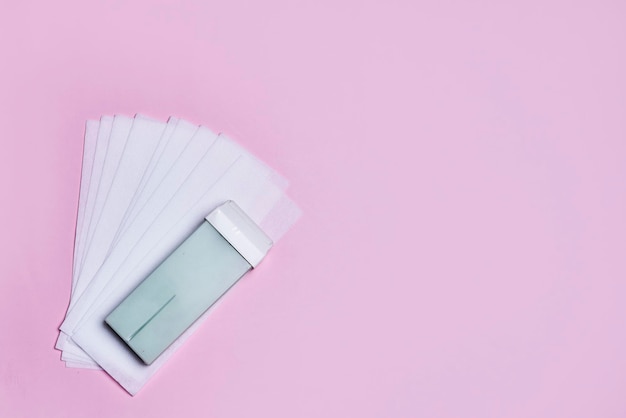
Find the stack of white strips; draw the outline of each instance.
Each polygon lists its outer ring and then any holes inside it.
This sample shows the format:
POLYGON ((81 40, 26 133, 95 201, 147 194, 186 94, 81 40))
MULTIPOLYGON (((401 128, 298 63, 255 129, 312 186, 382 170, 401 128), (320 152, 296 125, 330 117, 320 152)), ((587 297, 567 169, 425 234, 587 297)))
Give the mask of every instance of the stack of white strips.
POLYGON ((165 123, 138 115, 133 118, 121 116, 104 116, 98 121, 88 121, 86 127, 75 245, 71 301, 56 345, 68 367, 104 369, 130 393, 134 395, 197 327, 207 317, 208 311, 150 366, 142 364, 116 335, 106 326, 104 319, 129 293, 202 223, 204 217, 216 207, 227 200, 233 200, 276 242, 294 224, 301 212, 285 194, 287 181, 235 142, 206 128, 172 117, 165 123))

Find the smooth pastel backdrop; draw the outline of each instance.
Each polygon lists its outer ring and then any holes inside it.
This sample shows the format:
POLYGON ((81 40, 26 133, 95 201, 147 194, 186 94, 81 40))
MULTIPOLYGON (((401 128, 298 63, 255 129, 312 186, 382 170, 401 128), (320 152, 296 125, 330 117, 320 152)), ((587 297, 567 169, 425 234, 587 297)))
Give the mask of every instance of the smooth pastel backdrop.
POLYGON ((444 1, 105 1, 4 1, 0 18, 0 332, 0 417, 448 417, 621 418, 626 416, 626 182, 626 2, 614 0, 444 1), (306 214, 263 265, 262 279, 242 281, 209 321, 139 395, 133 399, 102 372, 66 369, 53 346, 68 301, 84 121, 105 114, 139 112, 163 119, 172 113, 230 134, 291 179, 291 194, 306 214))

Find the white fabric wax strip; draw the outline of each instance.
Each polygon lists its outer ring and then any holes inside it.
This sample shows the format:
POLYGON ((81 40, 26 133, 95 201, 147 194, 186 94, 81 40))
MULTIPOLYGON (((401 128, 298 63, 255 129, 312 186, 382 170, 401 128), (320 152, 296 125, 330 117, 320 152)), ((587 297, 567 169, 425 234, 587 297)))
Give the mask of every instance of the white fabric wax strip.
POLYGON ((104 206, 104 203, 114 177, 126 143, 127 138, 133 123, 134 119, 118 115, 113 118, 101 174, 96 190, 94 204, 90 219, 88 224, 85 245, 83 255, 79 269, 79 274, 85 262, 85 259, 88 255, 90 245, 96 223, 104 206))
MULTIPOLYGON (((224 161, 225 156, 223 151, 218 148, 204 159, 204 164, 200 166, 200 170, 196 170, 181 192, 181 198, 172 201, 160 215, 156 222, 150 223, 147 216, 142 216, 137 220, 147 222, 138 222, 134 225, 137 229, 137 234, 132 233, 128 236, 142 235, 143 241, 143 247, 137 248, 132 252, 132 242, 126 247, 122 241, 117 254, 124 256, 129 254, 136 255, 139 251, 143 251, 156 240, 161 239, 158 233, 160 228, 169 228, 171 224, 181 217, 196 200, 197 193, 191 193, 192 190, 197 190, 199 186, 205 185, 210 177, 219 178, 220 174, 211 176, 207 170, 214 170, 216 162, 224 161), (213 165, 210 160, 214 160, 213 165)), ((247 165, 252 176, 259 180, 268 181, 265 179, 272 178, 271 171, 246 155, 247 160, 250 160, 247 165), (251 171, 250 167, 256 168, 251 171)), ((126 257, 118 271, 108 272, 109 279, 102 279, 102 286, 111 286, 110 279, 115 272, 115 277, 119 279, 129 272, 134 266, 137 260, 131 257, 126 257)), ((260 198, 253 193, 255 189, 250 189, 246 198, 254 198, 261 209, 266 210, 271 201, 268 203, 267 199, 260 198)), ((94 301, 102 295, 97 293, 87 304, 88 310, 94 301)), ((67 321, 61 329, 69 332, 72 324, 67 321)), ((234 147, 233 143, 223 140, 222 144, 234 147)), ((243 187, 232 180, 233 188, 243 187)), ((233 174, 226 173, 225 178, 231 178, 233 174)), ((95 292, 99 289, 92 287, 88 290, 95 292)), ((111 262, 115 258, 113 253, 110 258, 111 262)), ((68 320, 76 319, 69 315, 68 320)), ((76 316, 81 318, 84 313, 76 316)), ((221 183, 228 185, 225 181, 221 183)))
POLYGON ((192 139, 158 188, 158 193, 154 192, 142 211, 144 216, 138 217, 139 222, 133 224, 134 228, 128 230, 119 242, 111 251, 84 294, 76 300, 75 304, 71 306, 61 329, 64 333, 68 333, 82 317, 89 307, 97 297, 98 293, 107 283, 133 248, 134 244, 143 235, 153 219, 158 215, 173 197, 178 194, 178 206, 185 203, 183 199, 193 198, 211 183, 212 176, 216 179, 226 171, 239 154, 232 154, 231 158, 228 153, 224 153, 224 146, 218 147, 207 153, 215 141, 216 135, 206 128, 200 128, 192 139), (179 189, 187 180, 192 170, 203 160, 203 167, 212 171, 205 177, 197 180, 195 187, 187 187, 185 192, 181 193, 179 189), (207 154, 207 158, 201 159, 207 154))
POLYGON ((148 200, 162 183, 166 175, 170 175, 170 171, 175 163, 180 157, 200 127, 182 120, 178 123, 177 128, 158 161, 149 175, 142 190, 137 194, 134 201, 126 214, 118 232, 114 244, 118 242, 119 238, 126 230, 127 226, 134 221, 138 212, 142 210, 148 200))
MULTIPOLYGON (((72 337, 86 352, 130 393, 135 394, 162 365, 182 342, 192 333, 201 321, 197 322, 186 332, 150 366, 143 365, 130 353, 123 343, 106 329, 103 322, 105 318, 123 298, 175 248, 197 227, 204 214, 208 213, 221 202, 228 200, 238 201, 243 209, 256 223, 261 223, 273 206, 272 199, 260 199, 267 202, 264 208, 256 207, 260 196, 274 196, 274 204, 283 197, 282 191, 265 178, 259 177, 256 170, 250 167, 250 160, 241 159, 236 166, 212 188, 190 212, 166 232, 165 237, 155 231, 153 235, 161 235, 159 239, 146 241, 147 252, 135 263, 135 267, 121 280, 116 280, 116 286, 98 301, 88 318, 81 323, 72 337)), ((206 318, 206 314, 201 317, 206 318)))
POLYGON ((90 249, 95 229, 103 209, 109 191, 123 153, 127 138, 133 123, 133 119, 121 116, 114 116, 112 127, 109 137, 109 142, 99 184, 97 188, 93 210, 90 221, 87 227, 87 231, 85 245, 82 258, 78 269, 79 279, 75 288, 75 294, 80 295, 84 290, 86 283, 83 279, 85 266, 91 267, 90 259, 90 249))
MULTIPOLYGON (((62 349, 66 347, 66 342, 62 335, 61 335, 57 344, 57 348, 62 349)), ((172 132, 176 125, 176 120, 174 120, 173 123, 168 122, 168 128, 169 126, 172 132)), ((81 233, 77 233, 77 248, 80 248, 82 242, 79 238, 81 233)), ((86 133, 85 140, 86 143, 91 143, 89 135, 89 129, 86 133)), ((73 281, 73 288, 78 281, 77 275, 75 275, 75 279, 73 281)), ((83 281, 84 285, 88 284, 89 280, 83 277, 83 281)), ((150 120, 149 118, 138 115, 138 118, 141 119, 150 120)), ((77 231, 80 231, 82 228, 82 224, 77 226, 77 231)), ((129 150, 129 146, 127 145, 124 150, 126 154, 129 150)), ((117 202, 113 202, 112 204, 119 208, 119 204, 117 202)), ((74 297, 71 299, 75 301, 76 293, 72 292, 74 297)), ((85 161, 83 165, 88 166, 88 161, 85 161)), ((111 200, 110 191, 107 200, 111 200)), ((86 358, 85 357, 84 361, 92 361, 86 358)), ((69 305, 73 305, 72 300, 69 305)), ((88 122, 88 128, 91 126, 88 122)), ((129 151, 132 152, 132 146, 129 151)), ((163 142, 159 142, 159 146, 160 144, 163 142)))
POLYGON ((158 167, 162 160, 168 157, 170 147, 172 143, 179 142, 188 142, 197 128, 192 125, 193 131, 184 139, 187 141, 179 141, 175 134, 178 130, 179 133, 185 125, 187 123, 171 116, 163 134, 163 138, 160 142, 151 159, 132 198, 116 231, 112 246, 114 246, 123 224, 128 217, 133 208, 137 203, 138 198, 143 194, 149 182, 153 175, 155 168, 158 167))
MULTIPOLYGON (((90 176, 85 196, 85 201, 83 209, 84 214, 82 218, 80 229, 77 229, 75 239, 74 266, 73 271, 72 290, 71 295, 75 295, 74 289, 78 279, 78 271, 85 244, 87 231, 87 227, 95 202, 95 195, 104 163, 109 136, 111 130, 113 119, 112 117, 103 116, 98 122, 87 124, 85 142, 91 143, 94 135, 94 131, 97 127, 95 142, 95 147, 91 162, 84 162, 84 164, 91 165, 90 176)), ((67 342, 66 336, 61 332, 55 348, 63 350, 67 342)))
MULTIPOLYGON (((163 135, 166 135, 175 129, 177 123, 175 119, 172 122, 168 121, 167 125, 166 130, 163 135)), ((149 118, 142 115, 137 115, 135 119, 140 119, 147 120, 157 122, 149 118)), ((88 282, 81 286, 87 286, 88 284, 89 278, 85 278, 84 274, 82 280, 88 282)), ((154 155, 150 159, 151 162, 156 159, 154 155)), ((76 277, 74 281, 79 281, 81 277, 76 277)), ((112 202, 109 204, 116 205, 117 202, 112 202)), ((160 144, 164 141, 159 141, 158 143, 160 147, 160 144)), ((125 148, 124 152, 127 153, 127 148, 125 148)), ((105 201, 110 199, 109 195, 105 201)), ((118 176, 116 171, 115 177, 118 176)), ((147 137, 145 140, 149 140, 147 137)), ((157 141, 156 137, 154 140, 157 141)), ((119 171, 119 165, 118 168, 119 171)), ((140 188, 137 189, 140 190, 140 188)), ((104 203, 107 204, 109 203, 104 203)), ((110 195, 110 191, 109 194, 110 195)))
MULTIPOLYGON (((124 143, 116 169, 106 192, 98 218, 93 218, 90 227, 92 233, 80 273, 80 281, 77 287, 78 295, 80 295, 103 262, 109 249, 119 225, 146 168, 163 134, 166 124, 143 119, 136 119, 128 125, 124 125, 119 135, 123 137, 127 127, 130 127, 129 132, 124 139, 124 143)), ((115 123, 118 119, 116 116, 114 123, 109 150, 114 143, 115 123)))
POLYGON ((69 311, 61 329, 66 332, 70 332, 89 307, 97 298, 101 290, 113 276, 132 251, 137 241, 146 235, 154 221, 168 206, 177 210, 170 209, 173 221, 182 215, 192 205, 188 201, 194 199, 227 171, 232 164, 240 155, 240 149, 229 144, 222 140, 214 147, 212 146, 216 140, 216 134, 205 128, 200 128, 159 187, 158 193, 154 193, 143 208, 141 213, 112 250, 85 293, 69 311), (204 176, 190 177, 193 172, 200 173, 204 176), (196 169, 199 164, 200 168, 196 169))
POLYGON ((81 231, 80 240, 82 244, 76 262, 75 274, 79 275, 83 257, 86 248, 86 244, 89 225, 92 217, 102 174, 109 142, 109 138, 113 122, 113 117, 103 116, 100 120, 93 166, 92 170, 92 174, 89 185, 89 191, 87 198, 85 209, 85 217, 83 221, 83 226, 81 231))
MULTIPOLYGON (((121 219, 140 182, 146 168, 163 138, 165 124, 145 118, 138 117, 132 122, 128 136, 124 141, 124 147, 110 187, 103 201, 99 219, 95 220, 91 223, 93 232, 90 246, 80 273, 80 283, 76 286, 79 292, 88 285, 95 271, 103 261, 121 219)), ((116 129, 116 121, 128 121, 123 118, 116 117, 111 136, 118 135, 118 143, 122 142, 127 125, 121 124, 122 129, 116 129)))
MULTIPOLYGON (((76 265, 77 253, 82 244, 79 238, 81 234, 85 215, 85 209, 87 200, 87 196, 90 190, 89 185, 92 174, 96 149, 99 125, 99 121, 88 120, 85 127, 85 132, 83 148, 83 153, 80 184, 79 195, 79 200, 77 217, 73 261, 73 273, 76 271, 76 265)), ((73 274, 73 283, 75 279, 73 274)))
MULTIPOLYGON (((126 194, 125 209, 121 210, 117 205, 117 199, 109 200, 109 194, 117 174, 116 161, 119 168, 126 151, 111 151, 112 161, 102 160, 102 149, 108 155, 107 140, 113 139, 114 150, 118 150, 123 138, 123 131, 118 128, 115 135, 106 135, 107 130, 112 133, 111 118, 102 117, 92 161, 91 177, 86 188, 83 220, 80 227, 77 223, 77 243, 75 263, 82 265, 87 250, 81 237, 87 237, 91 246, 98 228, 99 219, 111 219, 106 207, 111 204, 116 208, 114 212, 120 222, 111 222, 112 227, 117 226, 103 264, 93 277, 100 278, 96 287, 92 288, 92 279, 85 280, 87 290, 92 298, 79 297, 72 291, 72 306, 82 301, 82 308, 78 310, 72 309, 74 319, 64 322, 63 330, 72 330, 77 327, 83 327, 86 320, 97 312, 96 307, 106 295, 111 295, 116 286, 113 278, 137 270, 137 255, 145 254, 147 240, 141 240, 145 233, 157 226, 168 228, 162 213, 180 213, 193 202, 198 193, 205 193, 199 185, 208 184, 205 179, 191 181, 193 174, 209 167, 204 158, 209 152, 205 153, 197 165, 193 165, 193 155, 198 156, 198 140, 192 141, 201 130, 187 122, 171 118, 158 140, 155 147, 142 172, 133 171, 139 181, 133 192, 126 194), (123 257, 125 251, 137 249, 133 256, 123 257), (94 198, 94 186, 101 196, 94 198), (104 175, 106 181, 99 180, 104 175), (83 259, 79 258, 82 251, 83 259)), ((268 193, 257 193, 255 197, 258 213, 266 213, 260 219, 260 224, 278 239, 300 215, 299 210, 283 193, 288 183, 239 147, 239 157, 235 159, 234 168, 241 167, 243 161, 247 159, 251 167, 262 168, 255 179, 263 178, 274 192, 268 193)), ((99 368, 91 357, 71 341, 62 355, 68 367, 99 368)), ((222 175, 225 179, 231 170, 227 168, 222 175)), ((73 285, 80 282, 78 275, 73 285)), ((84 166, 90 165, 84 157, 84 166)), ((120 126, 124 118, 118 117, 120 126)), ((89 142, 86 131, 85 143, 89 142)), ((218 151, 214 157, 220 159, 218 151)), ((145 138, 152 135, 141 135, 145 138)), ((81 194, 85 187, 81 186, 81 194)))

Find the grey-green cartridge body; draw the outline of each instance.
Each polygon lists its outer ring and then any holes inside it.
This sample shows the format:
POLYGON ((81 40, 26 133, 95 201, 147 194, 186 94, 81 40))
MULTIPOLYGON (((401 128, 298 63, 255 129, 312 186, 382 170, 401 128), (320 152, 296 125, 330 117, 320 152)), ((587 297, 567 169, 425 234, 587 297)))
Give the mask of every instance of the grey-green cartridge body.
POLYGON ((234 202, 228 201, 209 214, 203 223, 106 317, 106 322, 145 364, 150 364, 244 275, 259 264, 272 246, 272 241, 234 202))

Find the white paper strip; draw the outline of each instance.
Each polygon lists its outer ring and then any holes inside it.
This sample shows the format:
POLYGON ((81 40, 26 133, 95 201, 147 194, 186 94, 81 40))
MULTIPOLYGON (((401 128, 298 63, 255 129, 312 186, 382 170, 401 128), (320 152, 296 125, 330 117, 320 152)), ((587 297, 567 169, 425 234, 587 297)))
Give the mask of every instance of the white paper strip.
POLYGON ((104 324, 104 317, 146 276, 197 227, 212 209, 227 200, 235 200, 276 242, 293 225, 300 215, 299 209, 284 193, 288 185, 287 181, 234 142, 223 136, 218 137, 209 130, 172 117, 167 124, 139 115, 134 119, 121 116, 102 117, 100 122, 91 121, 87 123, 75 244, 74 271, 70 306, 57 343, 67 367, 97 369, 101 366, 131 393, 135 394, 199 324, 200 319, 150 367, 140 363, 104 324))

